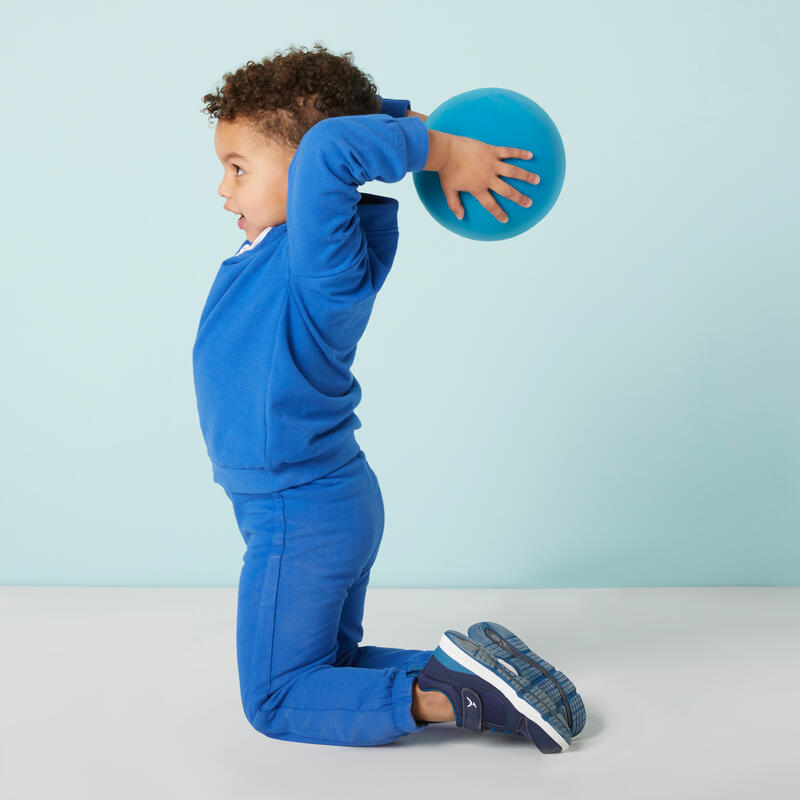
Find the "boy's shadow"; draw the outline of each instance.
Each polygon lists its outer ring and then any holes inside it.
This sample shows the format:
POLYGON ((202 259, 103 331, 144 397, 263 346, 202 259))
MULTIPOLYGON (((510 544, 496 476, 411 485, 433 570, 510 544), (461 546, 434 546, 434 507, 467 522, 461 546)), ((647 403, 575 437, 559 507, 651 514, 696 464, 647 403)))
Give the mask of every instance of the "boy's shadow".
MULTIPOLYGON (((404 747, 427 746, 431 744, 445 744, 459 741, 461 737, 474 737, 477 732, 457 727, 455 721, 430 723, 426 729, 399 738, 388 744, 397 747, 404 747)), ((587 721, 583 729, 573 741, 567 752, 583 750, 583 743, 591 741, 601 733, 604 727, 602 719, 595 713, 589 714, 587 708, 587 721)), ((483 731, 480 735, 483 741, 491 746, 504 747, 510 746, 537 749, 528 739, 521 735, 512 735, 499 733, 491 731, 483 731)))

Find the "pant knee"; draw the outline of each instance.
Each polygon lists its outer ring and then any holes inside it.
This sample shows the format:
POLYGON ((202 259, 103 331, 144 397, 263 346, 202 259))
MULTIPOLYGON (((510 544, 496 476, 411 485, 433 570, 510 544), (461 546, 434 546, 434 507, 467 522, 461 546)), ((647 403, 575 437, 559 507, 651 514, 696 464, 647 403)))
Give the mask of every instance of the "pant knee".
POLYGON ((284 732, 278 730, 275 724, 275 713, 274 709, 267 707, 264 703, 247 706, 244 710, 246 719, 255 730, 264 735, 271 738, 277 738, 276 734, 284 732))

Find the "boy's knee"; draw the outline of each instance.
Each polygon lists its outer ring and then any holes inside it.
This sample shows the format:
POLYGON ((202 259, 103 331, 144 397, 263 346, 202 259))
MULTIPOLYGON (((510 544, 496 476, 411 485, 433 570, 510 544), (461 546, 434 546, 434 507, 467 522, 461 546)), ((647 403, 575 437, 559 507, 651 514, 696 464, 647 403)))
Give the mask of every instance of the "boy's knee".
POLYGON ((275 724, 275 709, 264 707, 264 703, 253 707, 245 708, 245 716, 252 727, 257 731, 268 737, 273 738, 279 733, 275 724))
POLYGON ((280 693, 273 691, 269 693, 265 697, 263 693, 249 692, 244 691, 242 695, 242 707, 246 718, 253 728, 270 737, 274 726, 275 712, 280 703, 280 693))

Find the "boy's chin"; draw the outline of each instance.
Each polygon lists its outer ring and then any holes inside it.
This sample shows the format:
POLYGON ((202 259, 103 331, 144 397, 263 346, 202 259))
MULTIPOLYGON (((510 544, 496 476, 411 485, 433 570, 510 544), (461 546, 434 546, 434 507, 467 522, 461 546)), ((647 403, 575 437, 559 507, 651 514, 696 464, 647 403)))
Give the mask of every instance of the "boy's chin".
POLYGON ((250 223, 246 220, 244 220, 244 224, 240 225, 246 236, 248 241, 253 242, 266 228, 275 227, 283 222, 274 222, 266 224, 257 224, 255 225, 250 223))

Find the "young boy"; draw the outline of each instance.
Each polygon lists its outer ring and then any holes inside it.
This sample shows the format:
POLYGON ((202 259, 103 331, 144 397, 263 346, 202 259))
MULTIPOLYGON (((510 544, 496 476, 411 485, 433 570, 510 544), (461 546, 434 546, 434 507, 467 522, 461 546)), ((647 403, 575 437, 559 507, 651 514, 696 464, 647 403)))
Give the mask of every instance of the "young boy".
POLYGON ((414 170, 437 170, 451 210, 463 214, 458 191, 469 191, 500 220, 505 216, 489 189, 524 204, 525 198, 498 176, 539 179, 502 159, 525 157, 523 151, 429 130, 407 100, 384 100, 347 56, 333 56, 318 45, 313 53, 301 47, 226 74, 223 89, 204 97, 207 112, 218 119, 214 145, 225 172, 218 191, 248 237, 236 253, 222 262, 202 312, 192 356, 198 411, 215 481, 226 491, 246 546, 238 589, 237 656, 242 704, 248 721, 265 736, 292 741, 356 746, 384 744, 438 721, 455 720, 458 727, 523 735, 544 752, 564 751, 584 725, 585 710, 574 685, 502 625, 476 622, 465 635, 449 629, 433 651, 361 646, 365 592, 383 533, 384 507, 378 480, 354 436, 361 388, 350 369, 376 297, 391 268, 398 244, 397 200, 357 191, 369 180, 396 182, 414 170))

